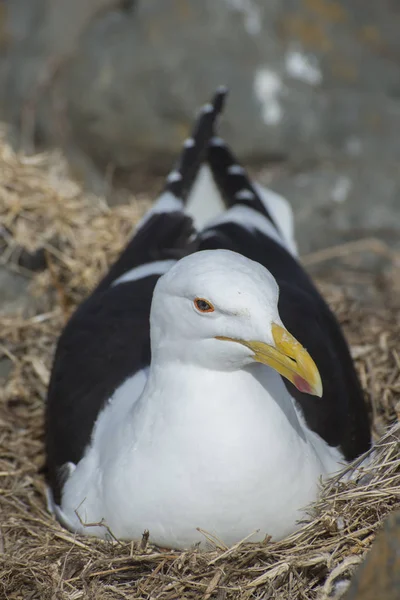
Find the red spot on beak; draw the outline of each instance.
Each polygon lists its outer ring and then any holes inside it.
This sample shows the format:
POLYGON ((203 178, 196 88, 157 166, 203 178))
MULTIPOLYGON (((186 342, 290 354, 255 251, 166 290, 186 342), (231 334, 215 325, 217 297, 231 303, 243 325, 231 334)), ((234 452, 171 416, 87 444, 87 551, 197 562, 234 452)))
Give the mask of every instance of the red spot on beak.
POLYGON ((293 382, 297 389, 302 392, 305 393, 310 394, 312 393, 312 389, 310 385, 305 379, 298 375, 294 375, 293 382))

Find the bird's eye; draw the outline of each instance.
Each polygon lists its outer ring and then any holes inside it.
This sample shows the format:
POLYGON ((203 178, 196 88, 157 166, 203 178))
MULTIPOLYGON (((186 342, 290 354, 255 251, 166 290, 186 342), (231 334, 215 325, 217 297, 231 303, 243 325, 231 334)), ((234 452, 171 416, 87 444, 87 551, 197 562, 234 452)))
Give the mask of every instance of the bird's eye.
POLYGON ((194 304, 197 310, 203 313, 207 313, 214 312, 214 306, 208 301, 203 298, 197 298, 194 300, 194 304))

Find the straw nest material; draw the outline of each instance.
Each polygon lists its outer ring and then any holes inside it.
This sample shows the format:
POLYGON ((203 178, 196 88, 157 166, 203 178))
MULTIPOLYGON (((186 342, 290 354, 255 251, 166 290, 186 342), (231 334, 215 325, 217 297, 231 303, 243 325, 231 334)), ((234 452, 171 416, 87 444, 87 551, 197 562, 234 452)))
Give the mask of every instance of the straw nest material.
MULTIPOLYGON (((394 298, 397 282, 394 268, 380 278, 379 292, 385 301, 376 306, 356 301, 349 296, 343 284, 321 281, 322 288, 346 331, 374 421, 376 448, 370 463, 359 476, 359 484, 337 477, 323 485, 320 500, 309 509, 309 519, 298 532, 283 541, 252 544, 250 539, 228 549, 215 540, 207 553, 166 551, 148 545, 145 535, 139 543, 107 542, 76 536, 63 529, 46 511, 44 483, 40 470, 43 463, 43 407, 55 343, 62 327, 76 304, 86 296, 126 241, 134 223, 149 203, 145 198, 133 198, 129 205, 109 208, 104 200, 86 195, 68 178, 62 158, 56 155, 22 158, 15 155, 4 141, 0 139, 0 206, 2 259, 12 269, 24 269, 32 258, 42 257, 47 268, 32 277, 33 310, 27 315, 2 316, 0 323, 0 354, 12 360, 13 370, 0 395, 0 597, 9 599, 76 600, 83 598, 102 600, 149 598, 170 600, 187 598, 223 600, 233 598, 316 599, 321 600, 340 596, 347 580, 370 546, 384 517, 400 503, 400 423, 400 358, 396 347, 400 336, 400 312, 394 298)), ((376 285, 373 275, 363 273, 365 288, 376 285)), ((365 249, 382 251, 382 245, 372 241, 365 249)), ((347 250, 339 249, 339 254, 352 252, 351 244, 347 250)))

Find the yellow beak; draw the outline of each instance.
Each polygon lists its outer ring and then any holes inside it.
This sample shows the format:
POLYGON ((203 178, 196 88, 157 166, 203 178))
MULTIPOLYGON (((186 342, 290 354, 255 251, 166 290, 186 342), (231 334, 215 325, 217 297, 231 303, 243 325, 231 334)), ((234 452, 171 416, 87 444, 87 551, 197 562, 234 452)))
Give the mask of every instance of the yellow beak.
POLYGON ((254 352, 254 359, 258 362, 268 365, 290 381, 298 389, 302 392, 322 397, 323 391, 321 378, 318 370, 312 358, 302 345, 283 327, 274 323, 272 326, 272 333, 275 346, 271 346, 265 343, 257 341, 248 341, 224 337, 218 337, 217 339, 236 342, 246 346, 254 352))

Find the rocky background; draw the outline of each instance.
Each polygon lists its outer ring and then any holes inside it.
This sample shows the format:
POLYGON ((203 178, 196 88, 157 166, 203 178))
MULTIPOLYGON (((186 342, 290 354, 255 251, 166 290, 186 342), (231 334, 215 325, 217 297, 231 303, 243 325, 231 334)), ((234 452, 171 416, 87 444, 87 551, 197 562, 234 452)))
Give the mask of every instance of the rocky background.
MULTIPOLYGON (((294 208, 300 249, 307 267, 323 266, 325 273, 334 258, 332 281, 340 272, 340 280, 360 299, 381 306, 389 301, 385 283, 400 261, 400 0, 0 0, 0 119, 11 126, 10 136, 15 148, 29 154, 45 148, 61 148, 68 159, 72 173, 87 189, 106 196, 110 203, 129 197, 120 190, 155 192, 161 176, 169 169, 190 127, 197 108, 205 102, 218 84, 227 84, 232 92, 220 130, 241 158, 268 185, 287 196, 294 208), (367 284, 362 271, 376 272, 375 286, 367 284)), ((347 599, 399 598, 398 562, 391 557, 400 555, 399 514, 389 521, 363 569, 359 571, 347 599)), ((29 292, 29 277, 9 269, 3 256, 0 265, 0 314, 32 310, 33 300, 29 292)), ((12 366, 9 357, 0 359, 0 385, 9 374, 12 366)), ((39 255, 34 255, 26 270, 42 269, 39 255)), ((0 227, 0 255, 3 233, 0 227)))
POLYGON ((1 2, 0 118, 15 125, 15 143, 26 151, 45 146, 62 146, 69 157, 74 174, 99 193, 108 192, 110 181, 137 191, 148 181, 143 174, 162 174, 169 168, 189 127, 196 108, 207 99, 218 84, 226 83, 232 91, 221 129, 242 160, 261 169, 264 180, 289 197, 295 209, 302 253, 363 236, 378 236, 390 244, 399 245, 400 215, 400 6, 398 0, 188 0, 5 0, 1 2))

